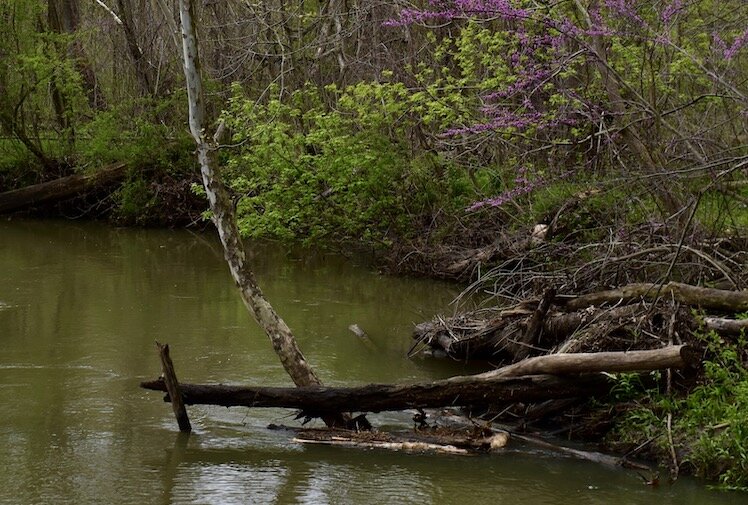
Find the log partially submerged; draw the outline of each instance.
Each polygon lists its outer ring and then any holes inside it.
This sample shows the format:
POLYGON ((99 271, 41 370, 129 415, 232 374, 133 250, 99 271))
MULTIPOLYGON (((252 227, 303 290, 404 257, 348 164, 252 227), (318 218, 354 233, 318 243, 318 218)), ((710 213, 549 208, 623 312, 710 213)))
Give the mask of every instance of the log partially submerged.
MULTIPOLYGON (((478 406, 503 403, 536 402, 551 399, 592 396, 607 393, 611 385, 607 377, 592 372, 613 371, 643 371, 673 367, 678 368, 687 367, 695 358, 690 347, 682 345, 647 351, 576 354, 559 354, 533 358, 505 368, 472 376, 459 376, 433 382, 410 384, 374 384, 358 387, 304 387, 290 388, 187 384, 180 384, 184 404, 207 404, 224 406, 265 407, 281 407, 299 409, 308 417, 316 417, 335 412, 348 411, 375 412, 416 408, 430 408, 450 406, 478 406), (573 378, 548 374, 573 374, 573 378)), ((166 392, 166 386, 163 380, 141 382, 142 388, 166 392)))
MULTIPOLYGON (((542 375, 538 376, 489 379, 474 379, 463 377, 425 383, 409 384, 374 384, 358 387, 261 387, 222 385, 180 384, 185 405, 201 404, 216 405, 228 407, 237 406, 257 408, 278 407, 299 409, 308 417, 320 417, 326 413, 345 411, 372 412, 451 406, 475 406, 500 403, 533 402, 551 399, 593 395, 607 392, 610 387, 608 380, 601 375, 594 375, 566 378, 542 375)), ((141 388, 167 392, 163 379, 141 382, 141 388)))
POLYGON ((75 197, 96 189, 101 188, 125 178, 127 167, 125 163, 115 163, 89 174, 77 174, 47 182, 5 192, 0 193, 0 213, 19 211, 39 204, 60 201, 75 197))
POLYGON ((162 365, 162 379, 169 395, 172 400, 172 407, 181 432, 188 433, 191 431, 191 424, 183 402, 180 385, 178 381, 170 355, 168 344, 161 344, 157 341, 156 344, 162 365))
POLYGON ((464 455, 497 451, 503 449, 509 441, 509 434, 504 431, 492 430, 474 425, 468 427, 452 428, 437 426, 416 430, 386 432, 378 431, 357 432, 348 430, 332 429, 304 428, 270 425, 269 429, 290 431, 294 434, 293 441, 304 444, 316 444, 348 447, 362 449, 381 449, 411 452, 429 452, 464 455))

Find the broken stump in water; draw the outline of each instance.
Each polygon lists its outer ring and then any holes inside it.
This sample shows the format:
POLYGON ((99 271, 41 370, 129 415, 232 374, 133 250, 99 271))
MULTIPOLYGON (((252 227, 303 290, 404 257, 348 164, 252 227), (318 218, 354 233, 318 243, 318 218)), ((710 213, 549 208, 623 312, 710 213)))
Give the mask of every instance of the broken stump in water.
POLYGON ((176 376, 173 364, 169 354, 169 345, 156 342, 162 366, 162 376, 179 428, 183 432, 191 432, 191 424, 184 404, 180 386, 176 376))

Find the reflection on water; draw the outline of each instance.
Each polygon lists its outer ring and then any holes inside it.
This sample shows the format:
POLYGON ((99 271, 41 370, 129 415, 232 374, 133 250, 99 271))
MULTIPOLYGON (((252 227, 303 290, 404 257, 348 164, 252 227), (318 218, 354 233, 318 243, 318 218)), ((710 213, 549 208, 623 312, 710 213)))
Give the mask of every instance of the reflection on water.
MULTIPOLYGON (((187 437, 178 433, 170 409, 157 394, 138 389, 138 381, 158 375, 159 367, 153 340, 169 342, 180 379, 185 381, 286 385, 290 384, 267 341, 249 318, 236 293, 214 238, 184 232, 119 230, 92 224, 13 221, 0 223, 0 399, 3 409, 0 418, 0 503, 215 504, 263 503, 340 504, 552 503, 556 504, 735 503, 735 495, 712 493, 693 481, 682 480, 674 487, 655 490, 644 487, 636 474, 514 450, 503 455, 468 457, 405 454, 296 445, 288 433, 265 430, 267 423, 294 424, 287 410, 246 410, 205 406, 189 408, 195 432, 187 437)), ((325 382, 337 385, 444 377, 464 370, 449 364, 405 359, 411 325, 446 309, 456 290, 453 286, 422 280, 387 278, 330 255, 287 254, 277 247, 265 247, 252 259, 259 279, 271 301, 297 334, 302 348, 325 382), (346 329, 354 322, 366 330, 376 348, 364 345, 346 329)), ((393 413, 371 416, 379 424, 410 424, 408 414, 393 413)))

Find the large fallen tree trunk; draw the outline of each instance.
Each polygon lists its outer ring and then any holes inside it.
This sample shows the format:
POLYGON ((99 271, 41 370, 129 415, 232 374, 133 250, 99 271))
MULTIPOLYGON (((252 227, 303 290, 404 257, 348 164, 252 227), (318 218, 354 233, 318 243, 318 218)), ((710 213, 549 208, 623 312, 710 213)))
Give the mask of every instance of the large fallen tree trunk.
MULTIPOLYGON (((358 387, 264 387, 188 384, 180 384, 183 400, 186 405, 205 404, 229 407, 238 406, 259 408, 274 407, 301 409, 305 416, 314 417, 344 411, 375 412, 416 408, 432 408, 450 406, 472 406, 502 403, 532 402, 550 399, 586 396, 607 392, 610 386, 605 376, 595 375, 565 378, 544 375, 539 376, 500 378, 491 380, 481 379, 456 381, 452 379, 407 385, 375 384, 358 387)), ((161 379, 140 383, 142 388, 166 392, 165 383, 161 379)))
MULTIPOLYGON (((305 415, 312 417, 334 412, 349 411, 375 412, 416 408, 431 408, 451 406, 473 406, 503 403, 531 402, 572 397, 587 397, 607 392, 611 384, 605 376, 598 374, 563 377, 552 375, 525 375, 517 378, 517 374, 572 374, 607 371, 641 371, 674 367, 683 368, 696 359, 688 346, 673 346, 649 351, 597 353, 542 356, 491 372, 470 376, 459 376, 433 382, 404 385, 375 384, 358 387, 339 388, 331 387, 309 387, 287 388, 216 385, 180 384, 184 404, 206 404, 226 406, 263 407, 280 407, 301 409, 305 415)), ((166 384, 161 379, 140 383, 143 388, 166 392, 166 384)))
POLYGON ((40 204, 66 200, 100 188, 105 187, 124 178, 126 174, 126 163, 117 163, 100 169, 90 174, 78 174, 6 192, 0 193, 0 213, 19 211, 40 204))
POLYGON ((598 372, 622 372, 643 371, 694 366, 699 362, 699 355, 695 349, 686 345, 677 345, 659 349, 625 352, 561 353, 534 357, 488 372, 475 376, 485 379, 541 374, 561 375, 598 372))

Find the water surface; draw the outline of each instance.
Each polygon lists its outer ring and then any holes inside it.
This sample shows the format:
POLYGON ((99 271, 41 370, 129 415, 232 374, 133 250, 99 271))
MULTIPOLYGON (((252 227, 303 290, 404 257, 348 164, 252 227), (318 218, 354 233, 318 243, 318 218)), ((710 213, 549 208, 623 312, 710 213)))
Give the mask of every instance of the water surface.
MULTIPOLYGON (((637 474, 523 449, 496 455, 467 457, 396 453, 301 445, 291 442, 288 433, 265 430, 267 423, 295 424, 289 411, 280 409, 229 409, 206 406, 188 407, 195 431, 187 437, 179 435, 169 405, 161 402, 159 394, 138 389, 139 380, 155 378, 160 370, 153 340, 170 343, 177 372, 181 381, 290 385, 270 345, 243 308, 214 237, 181 231, 115 229, 94 223, 0 221, 0 463, 0 504, 248 504, 451 504, 455 503, 530 504, 723 504, 748 502, 748 496, 712 492, 692 479, 655 490, 643 486, 637 474)), ((458 288, 434 281, 389 278, 339 257, 267 246, 256 251, 251 261, 270 300, 296 333, 301 347, 325 383, 342 385, 441 378, 463 371, 454 365, 405 358, 412 324, 446 311, 458 288), (376 348, 363 345, 346 327, 355 322, 368 332, 376 348)), ((409 414, 395 413, 370 416, 378 425, 408 426, 409 414)))

